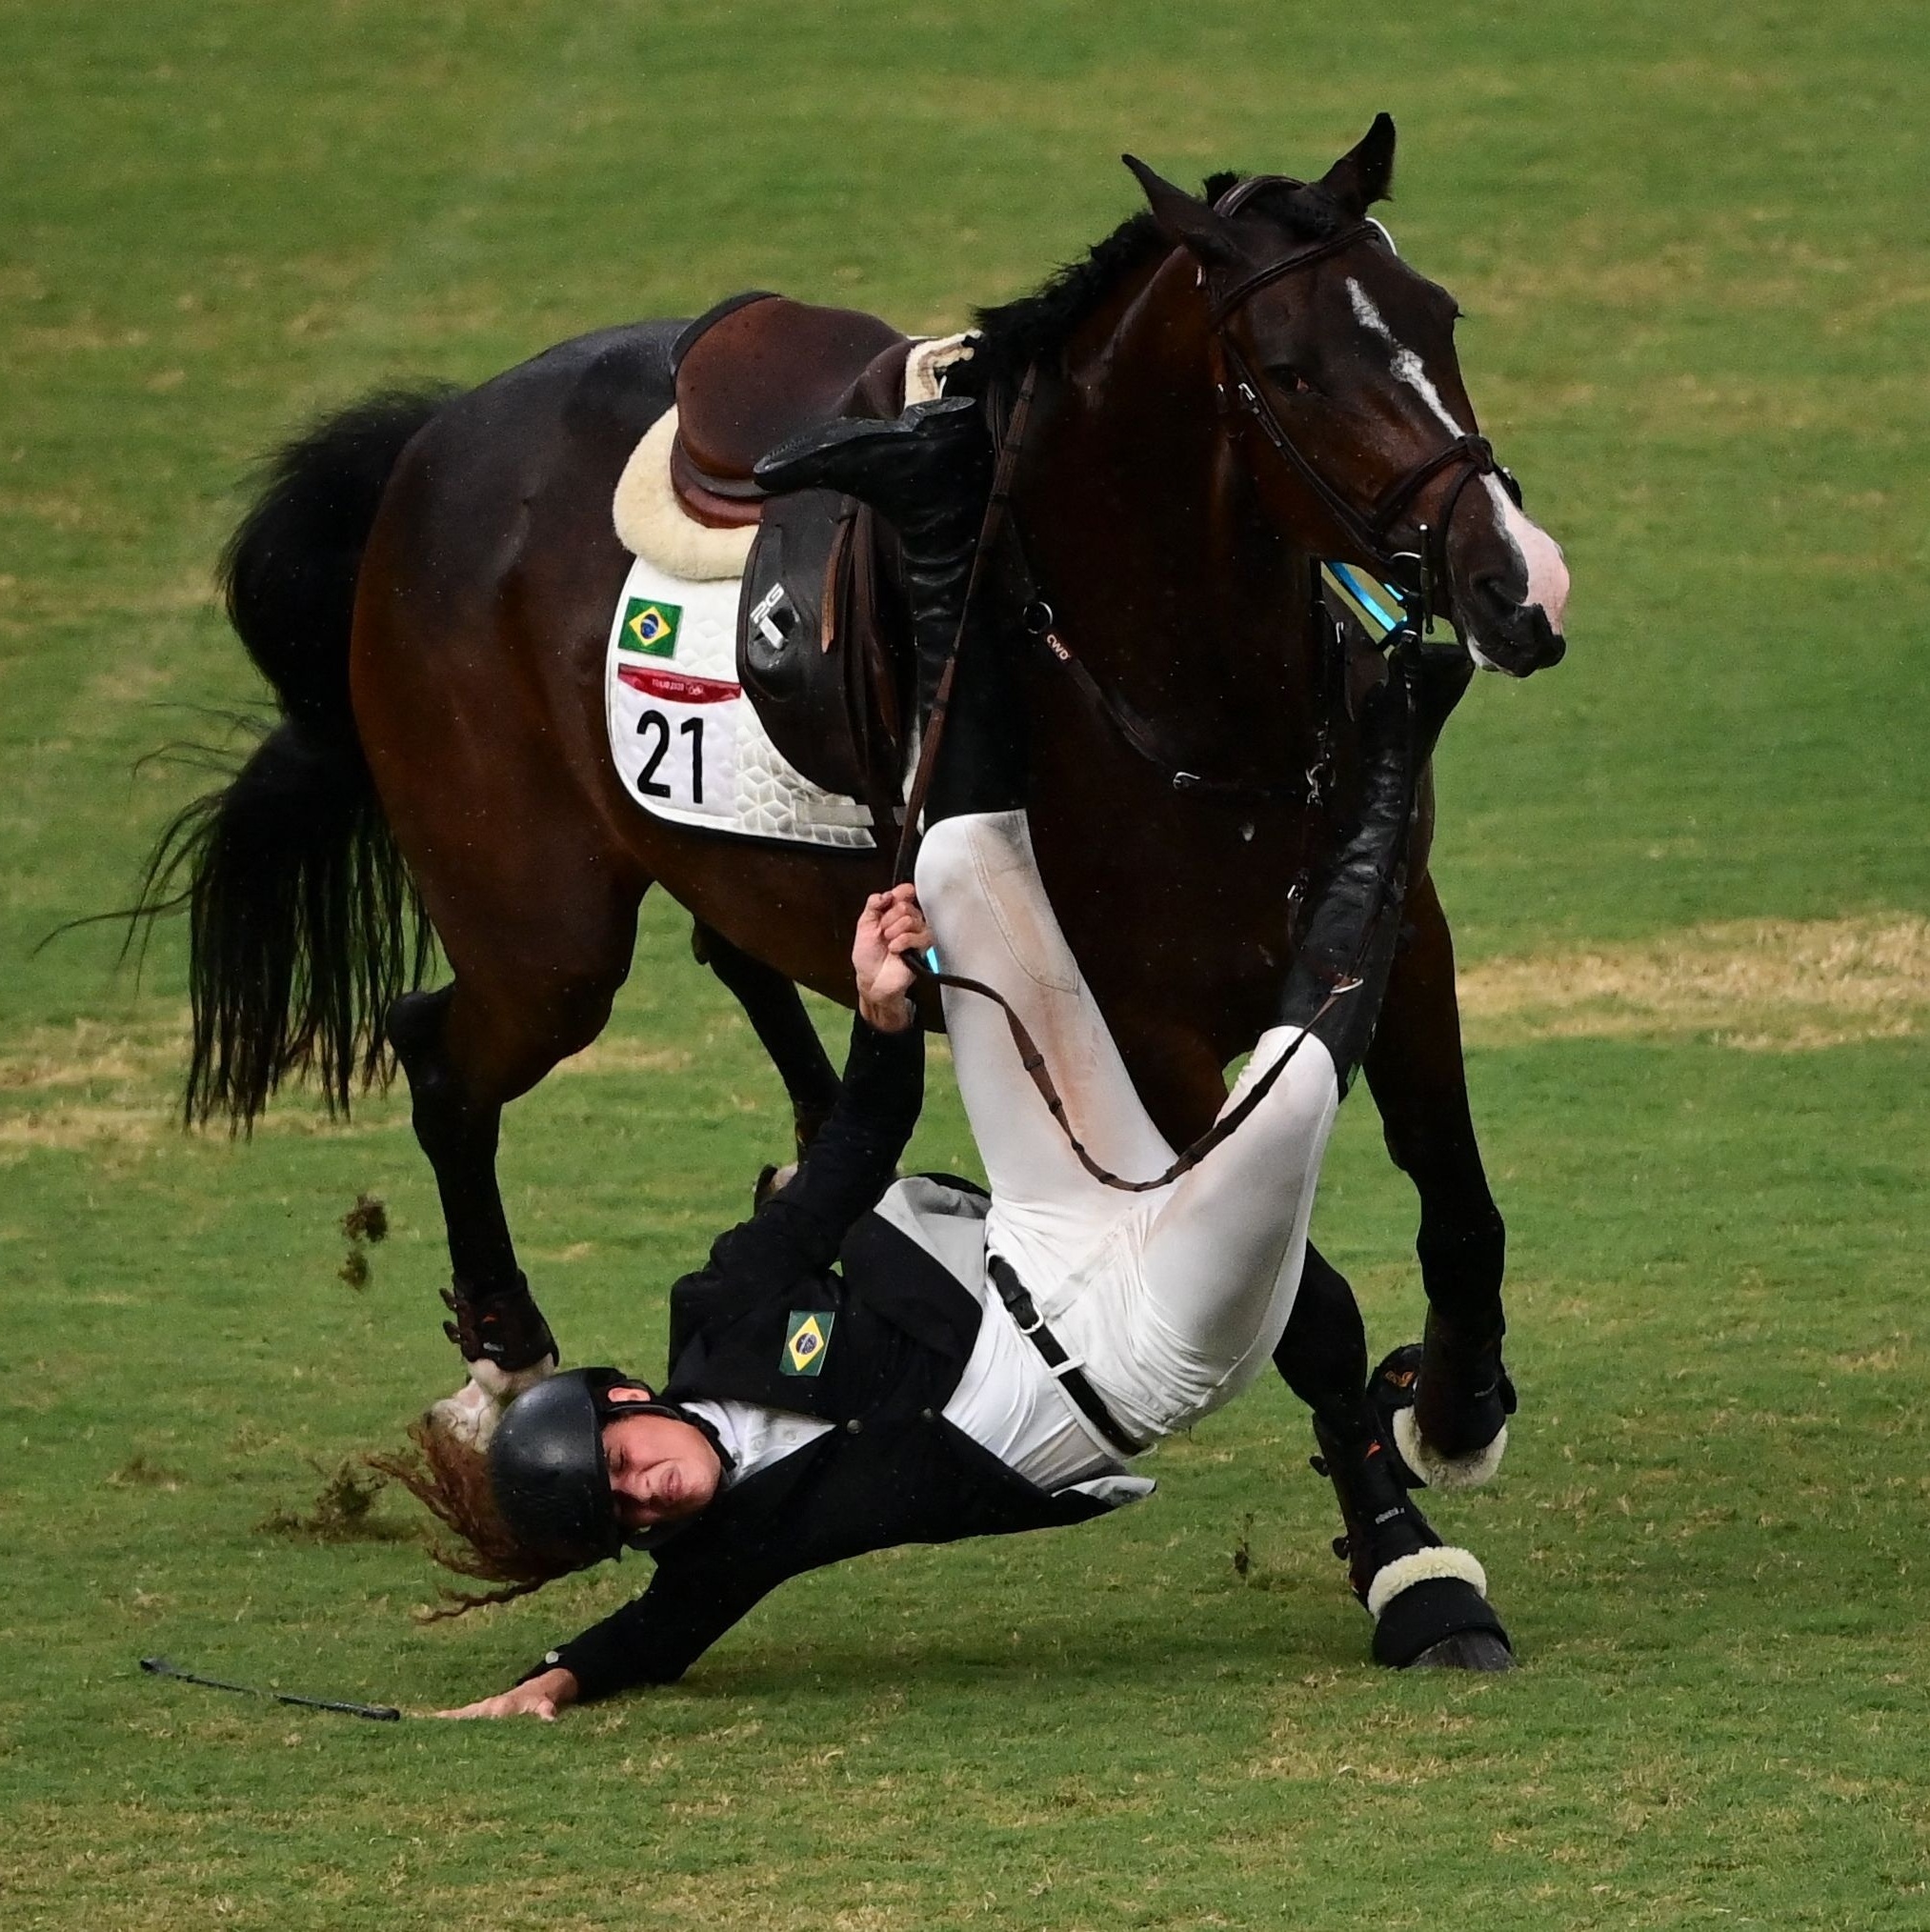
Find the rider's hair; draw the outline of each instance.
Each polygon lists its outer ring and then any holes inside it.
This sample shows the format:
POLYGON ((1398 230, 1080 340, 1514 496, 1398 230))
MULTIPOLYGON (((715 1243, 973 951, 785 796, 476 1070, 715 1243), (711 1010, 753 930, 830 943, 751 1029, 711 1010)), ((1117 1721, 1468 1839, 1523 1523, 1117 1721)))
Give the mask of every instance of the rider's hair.
POLYGON ((528 1595, 569 1571, 569 1565, 540 1559, 515 1540, 498 1509, 491 1482, 486 1452, 436 1426, 427 1416, 410 1426, 411 1448, 372 1454, 364 1459, 370 1467, 398 1482, 434 1517, 449 1536, 426 1540, 432 1560, 453 1573, 499 1587, 472 1593, 439 1584, 437 1604, 418 1613, 419 1621, 440 1620, 528 1595))

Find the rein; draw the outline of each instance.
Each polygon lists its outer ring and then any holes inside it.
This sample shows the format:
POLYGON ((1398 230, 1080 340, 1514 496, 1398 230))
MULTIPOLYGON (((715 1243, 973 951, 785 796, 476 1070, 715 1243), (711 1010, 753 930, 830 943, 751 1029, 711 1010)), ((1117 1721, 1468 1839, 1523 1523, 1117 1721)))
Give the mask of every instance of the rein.
POLYGON ((1340 998, 1361 988, 1357 959, 1279 1057, 1232 1110, 1221 1115, 1205 1133, 1187 1146, 1160 1175, 1146 1180, 1128 1180, 1113 1173, 1096 1160, 1076 1135, 1043 1056, 1021 1018, 1002 994, 983 982, 935 970, 916 955, 907 955, 918 975, 942 988, 954 988, 986 997, 1000 1008, 1022 1065, 1082 1167, 1093 1178, 1115 1190, 1134 1194, 1152 1192, 1168 1186, 1201 1162, 1254 1113, 1313 1030, 1340 998))
POLYGON ((1100 682, 1077 657, 1058 629, 1054 609, 1040 594, 1014 531, 1015 574, 1032 594, 1024 600, 1020 627, 1070 678, 1076 690, 1113 728, 1125 746, 1156 769, 1176 792, 1242 804, 1316 803, 1320 795, 1317 776, 1272 783, 1208 776, 1179 764, 1162 746, 1156 730, 1120 693, 1100 682))

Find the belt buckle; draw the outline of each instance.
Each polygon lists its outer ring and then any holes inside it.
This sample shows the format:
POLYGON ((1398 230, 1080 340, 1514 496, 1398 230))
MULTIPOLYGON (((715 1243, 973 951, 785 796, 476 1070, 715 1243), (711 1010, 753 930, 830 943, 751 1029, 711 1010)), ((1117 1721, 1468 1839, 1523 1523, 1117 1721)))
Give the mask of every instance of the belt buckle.
POLYGON ((1035 1302, 1011 1264, 1002 1255, 988 1255, 987 1270, 1019 1333, 1030 1339, 1045 1327, 1044 1318, 1035 1302), (1031 1311, 1032 1320, 1028 1327, 1020 1315, 1020 1303, 1031 1311))

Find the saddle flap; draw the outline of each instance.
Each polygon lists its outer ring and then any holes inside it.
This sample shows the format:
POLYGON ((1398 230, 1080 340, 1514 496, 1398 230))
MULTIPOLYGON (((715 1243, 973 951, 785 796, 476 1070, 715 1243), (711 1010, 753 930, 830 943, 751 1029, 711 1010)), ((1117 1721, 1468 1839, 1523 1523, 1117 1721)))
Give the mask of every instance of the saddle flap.
POLYGON ((882 832, 890 832, 903 767, 903 688, 909 666, 909 633, 890 582, 896 569, 895 542, 871 511, 831 492, 814 491, 768 500, 747 567, 738 606, 737 662, 738 677, 778 753, 814 784, 868 804, 882 832))

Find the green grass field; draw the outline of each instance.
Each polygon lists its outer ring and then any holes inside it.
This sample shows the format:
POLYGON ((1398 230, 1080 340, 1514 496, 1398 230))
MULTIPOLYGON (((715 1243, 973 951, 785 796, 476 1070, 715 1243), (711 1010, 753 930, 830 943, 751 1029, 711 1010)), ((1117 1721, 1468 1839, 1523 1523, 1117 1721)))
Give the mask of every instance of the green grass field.
MULTIPOLYGON (((0 1304, 10 1362, 0 1395, 0 1923, 23 1927, 950 1927, 1930 1925, 1930 1459, 1925 1457, 1930 671, 1924 659, 1930 16, 1900 0, 1210 9, 1186 4, 464 5, 157 3, 0 11, 0 1304), (1447 739, 1438 870, 1469 970, 1472 1080, 1512 1240, 1511 1360, 1525 1404, 1500 1480, 1436 1516, 1481 1556, 1527 1667, 1505 1680, 1387 1677, 1371 1669, 1300 1412, 1272 1384, 1156 1455, 1155 1501, 1078 1532, 885 1556, 789 1586, 676 1688, 573 1713, 559 1726, 368 1726, 143 1680, 145 1652, 236 1678, 430 1708, 485 1694, 642 1580, 634 1564, 451 1626, 412 1623, 432 1579, 392 1494, 348 1541, 302 1532, 329 1476, 451 1385, 438 1214, 398 1097, 332 1127, 297 1094, 246 1144, 173 1127, 185 986, 182 934, 162 934, 138 989, 100 927, 33 950, 58 920, 124 903, 151 838, 201 775, 140 755, 259 697, 209 588, 248 460, 312 412, 403 376, 479 379, 571 332, 762 284, 937 328, 1035 283, 1131 209, 1122 147, 1194 181, 1217 165, 1318 171, 1385 107, 1402 130, 1397 235, 1463 299, 1469 387, 1576 573, 1569 662, 1522 688, 1481 682, 1447 739), (352 1288, 339 1219, 364 1190, 387 1201, 395 1230, 352 1288)), ((777 1084, 659 903, 607 1040, 510 1114, 505 1183, 531 1272, 574 1358, 657 1358, 664 1296, 785 1138, 777 1084)), ((1317 1222, 1388 1346, 1418 1328, 1411 1204, 1361 1097, 1346 1111, 1317 1222)), ((969 1157, 943 1079, 913 1152, 923 1165, 969 1157)))

